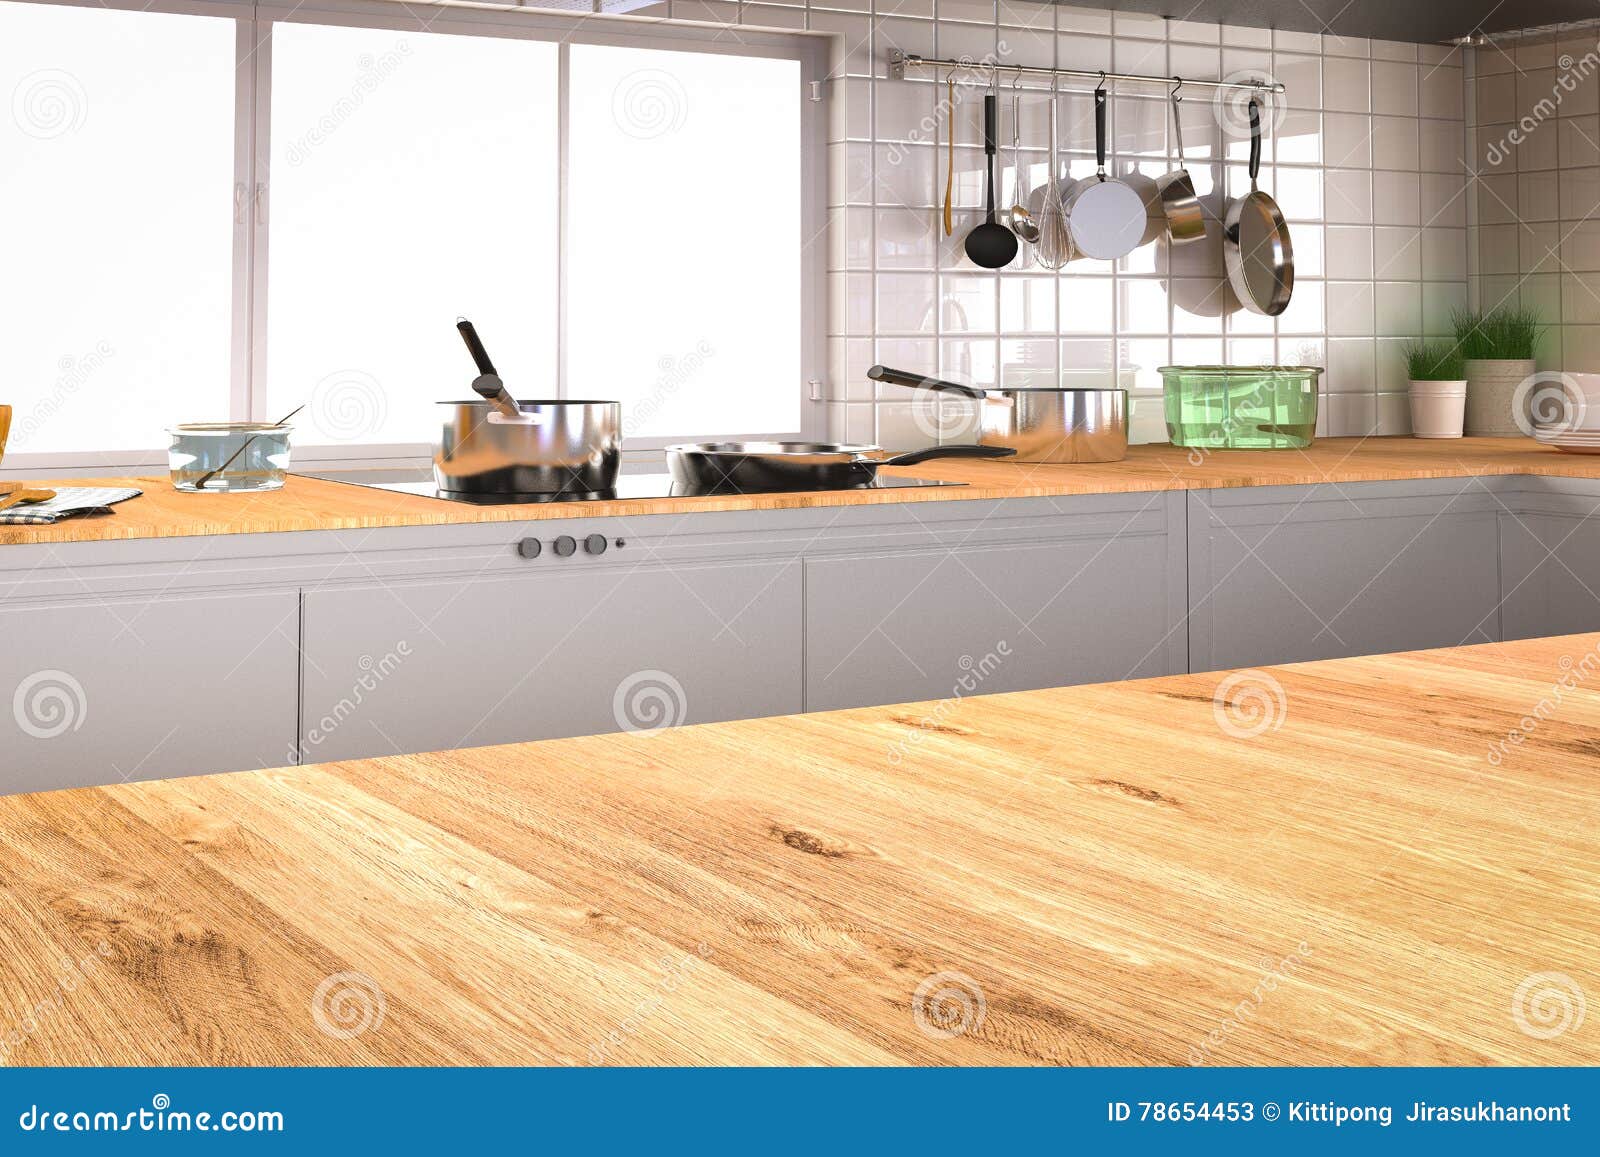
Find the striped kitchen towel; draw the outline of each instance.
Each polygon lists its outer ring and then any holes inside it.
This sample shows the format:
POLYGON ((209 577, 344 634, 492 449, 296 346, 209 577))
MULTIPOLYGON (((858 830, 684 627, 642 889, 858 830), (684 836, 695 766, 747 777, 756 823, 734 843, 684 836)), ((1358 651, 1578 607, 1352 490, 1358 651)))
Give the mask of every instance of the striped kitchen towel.
MULTIPOLYGON (((84 515, 109 513, 113 504, 141 495, 143 491, 134 488, 90 487, 53 488, 47 482, 29 483, 31 488, 56 489, 56 496, 46 501, 14 506, 0 511, 0 525, 13 524, 51 524, 66 518, 84 515)), ((0 498, 6 492, 0 489, 0 498)))

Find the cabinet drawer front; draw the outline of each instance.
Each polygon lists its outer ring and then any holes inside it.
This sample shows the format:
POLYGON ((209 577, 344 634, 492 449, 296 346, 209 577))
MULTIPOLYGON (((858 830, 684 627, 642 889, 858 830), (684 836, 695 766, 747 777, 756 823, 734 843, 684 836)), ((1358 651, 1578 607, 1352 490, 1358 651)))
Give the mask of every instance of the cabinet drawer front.
POLYGON ((1166 534, 985 548, 807 560, 807 710, 932 699, 1172 673, 1182 669, 1181 654, 1168 645, 1181 614, 1182 574, 1175 572, 1166 534))
POLYGON ((276 766, 293 763, 296 727, 299 599, 296 590, 228 595, 167 596, 147 601, 114 599, 0 610, 0 789, 6 793, 276 766))
POLYGON ((1357 490, 1349 503, 1330 504, 1329 517, 1316 517, 1310 506, 1254 512, 1251 521, 1224 519, 1224 514, 1197 506, 1191 517, 1190 582, 1190 654, 1194 670, 1212 670, 1480 643, 1499 638, 1499 565, 1495 514, 1487 509, 1456 512, 1451 499, 1428 500, 1434 509, 1411 510, 1368 499, 1357 490), (1360 517, 1350 516, 1358 502, 1360 517))
POLYGON ((800 710, 800 567, 796 561, 687 567, 612 569, 583 574, 359 587, 307 592, 305 603, 305 663, 301 760, 306 763, 783 714, 800 710))

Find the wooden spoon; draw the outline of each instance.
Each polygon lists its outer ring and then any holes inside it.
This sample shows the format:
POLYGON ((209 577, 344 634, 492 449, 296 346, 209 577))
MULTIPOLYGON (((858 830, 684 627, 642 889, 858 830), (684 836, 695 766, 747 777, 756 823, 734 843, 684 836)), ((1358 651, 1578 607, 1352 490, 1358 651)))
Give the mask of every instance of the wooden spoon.
POLYGON ((46 501, 56 497, 56 491, 47 489, 35 489, 19 488, 0 495, 0 511, 19 505, 46 501))
POLYGON ((943 209, 943 224, 944 232, 947 237, 953 235, 953 181, 954 159, 954 137, 956 112, 955 103, 955 85, 952 74, 947 75, 947 109, 946 120, 949 138, 947 143, 948 149, 947 180, 943 209))

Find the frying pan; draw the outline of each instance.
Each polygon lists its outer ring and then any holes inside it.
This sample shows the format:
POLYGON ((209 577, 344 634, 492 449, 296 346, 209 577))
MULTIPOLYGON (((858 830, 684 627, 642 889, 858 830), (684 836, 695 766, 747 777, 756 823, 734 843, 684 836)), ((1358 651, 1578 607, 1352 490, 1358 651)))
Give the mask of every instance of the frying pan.
POLYGON ((1126 256, 1142 243, 1148 222, 1148 211, 1143 197, 1129 184, 1105 173, 1107 92, 1103 85, 1094 91, 1097 155, 1097 172, 1094 178, 1084 180, 1077 185, 1067 208, 1070 233, 1075 249, 1092 259, 1113 260, 1126 256))
POLYGON ((1251 146, 1249 160, 1250 192, 1229 205, 1224 227, 1224 253, 1229 280, 1236 297, 1250 311, 1269 316, 1281 314, 1289 304, 1294 282, 1293 252, 1288 228, 1275 199, 1257 188, 1261 150, 1259 102, 1252 98, 1248 105, 1251 130, 1251 146))
POLYGON ((852 489, 872 484, 881 466, 906 466, 937 458, 997 458, 1014 456, 1015 449, 974 445, 941 445, 879 459, 880 448, 874 445, 801 442, 710 442, 668 445, 665 454, 674 483, 700 491, 755 492, 852 489))
POLYGON ((1157 182, 1170 241, 1175 244, 1183 244, 1202 239, 1205 234, 1204 213, 1183 155, 1182 131, 1179 113, 1181 78, 1170 94, 1178 168, 1158 178, 1157 182))

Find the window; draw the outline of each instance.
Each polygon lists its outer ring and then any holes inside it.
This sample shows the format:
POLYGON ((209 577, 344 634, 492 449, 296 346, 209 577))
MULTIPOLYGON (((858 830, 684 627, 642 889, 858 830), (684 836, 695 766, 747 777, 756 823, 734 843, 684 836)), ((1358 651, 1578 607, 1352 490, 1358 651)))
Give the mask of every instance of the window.
POLYGON ((668 436, 694 430, 711 436, 800 430, 800 391, 762 388, 763 383, 801 381, 800 339, 802 223, 800 157, 801 82, 798 61, 577 44, 571 51, 571 121, 568 303, 569 379, 575 394, 621 400, 627 436, 668 436))
POLYGON ((0 183, 0 398, 15 408, 7 459, 85 450, 125 451, 165 446, 163 428, 169 421, 225 418, 230 411, 234 238, 235 25, 232 19, 0 2, 0 183))
POLYGON ((439 433, 437 402, 467 395, 474 370, 453 324, 458 316, 472 317, 507 383, 523 397, 554 396, 557 361, 558 205, 557 46, 549 42, 283 23, 273 30, 266 411, 274 420, 306 401, 298 442, 329 443, 425 443, 439 433))
POLYGON ((735 41, 710 29, 513 10, 300 4, 278 8, 236 0, 156 0, 155 6, 204 12, 120 11, 79 0, 0 1, 0 100, 11 97, 13 116, 0 126, 0 384, 16 411, 8 467, 145 465, 163 460, 164 427, 179 420, 275 419, 303 404, 294 445, 298 462, 423 458, 439 432, 437 402, 466 396, 474 371, 453 325, 460 315, 475 320, 505 380, 520 397, 601 397, 621 400, 630 451, 696 436, 816 435, 822 420, 805 382, 820 375, 820 261, 821 107, 805 99, 826 66, 821 41, 744 29, 735 41))

